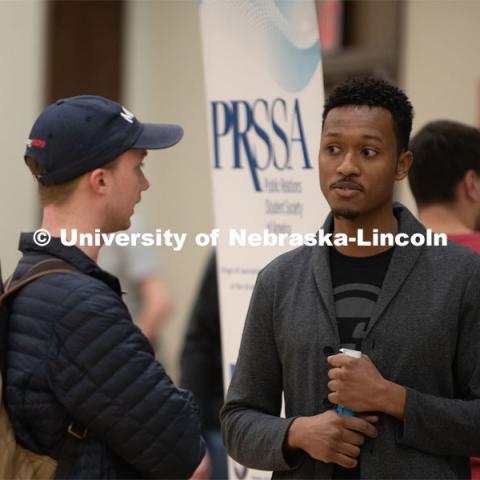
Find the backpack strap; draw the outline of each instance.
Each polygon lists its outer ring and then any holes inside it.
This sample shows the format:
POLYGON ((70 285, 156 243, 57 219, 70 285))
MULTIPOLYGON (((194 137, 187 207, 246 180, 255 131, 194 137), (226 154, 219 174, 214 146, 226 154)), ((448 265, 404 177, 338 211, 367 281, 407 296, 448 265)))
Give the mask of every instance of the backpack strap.
POLYGON ((33 265, 24 275, 13 281, 13 275, 6 280, 4 288, 0 296, 0 304, 8 297, 18 292, 22 288, 34 280, 53 273, 65 273, 79 271, 74 267, 61 259, 55 258, 43 260, 33 265))
POLYGON ((0 318, 2 319, 0 327, 0 335, 2 343, 2 348, 0 348, 0 368, 4 385, 7 386, 6 372, 7 368, 6 349, 6 340, 8 333, 7 308, 5 300, 11 297, 22 288, 31 282, 46 275, 53 273, 60 273, 77 271, 73 266, 58 258, 49 258, 36 263, 29 268, 27 272, 17 279, 13 280, 15 274, 9 277, 4 285, 3 283, 0 270, 0 318))
POLYGON ((62 443, 56 448, 56 455, 58 464, 55 473, 54 480, 64 480, 71 477, 71 471, 78 454, 78 450, 81 441, 84 437, 70 435, 70 428, 73 423, 69 426, 68 433, 67 433, 62 443))
MULTIPOLYGON (((17 279, 13 280, 14 275, 10 276, 6 281, 4 286, 1 280, 1 269, 0 272, 0 304, 4 303, 6 299, 12 296, 25 286, 35 280, 44 276, 55 273, 65 273, 78 271, 75 267, 58 258, 50 258, 36 263, 28 269, 26 273, 17 279)), ((55 474, 55 479, 67 479, 76 455, 79 441, 83 440, 87 434, 87 429, 83 429, 83 433, 78 433, 76 424, 72 421, 68 427, 66 435, 62 442, 55 448, 58 465, 55 474)), ((2 372, 3 376, 7 372, 2 372)))

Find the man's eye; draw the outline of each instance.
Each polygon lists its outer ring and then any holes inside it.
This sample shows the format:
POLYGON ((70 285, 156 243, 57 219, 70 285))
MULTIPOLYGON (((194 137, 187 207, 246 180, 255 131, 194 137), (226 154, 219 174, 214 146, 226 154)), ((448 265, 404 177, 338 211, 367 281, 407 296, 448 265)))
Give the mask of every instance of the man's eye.
POLYGON ((377 151, 371 148, 363 148, 361 151, 362 155, 366 157, 374 157, 376 154, 377 156, 377 151))
POLYGON ((331 154, 336 154, 340 152, 340 148, 338 146, 334 145, 328 145, 326 148, 327 152, 331 154))

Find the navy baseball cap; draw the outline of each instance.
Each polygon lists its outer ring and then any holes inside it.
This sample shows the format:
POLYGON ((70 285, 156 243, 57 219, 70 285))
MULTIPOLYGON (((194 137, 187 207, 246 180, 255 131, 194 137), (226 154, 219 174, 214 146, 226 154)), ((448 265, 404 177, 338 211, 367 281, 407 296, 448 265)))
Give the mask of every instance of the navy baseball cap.
POLYGON ((37 178, 42 185, 62 184, 113 161, 124 152, 131 149, 161 149, 171 147, 181 140, 184 131, 180 126, 171 124, 152 124, 139 122, 134 115, 118 103, 103 97, 83 95, 59 100, 47 107, 35 122, 30 133, 24 158, 29 157, 37 161, 46 173, 37 178))

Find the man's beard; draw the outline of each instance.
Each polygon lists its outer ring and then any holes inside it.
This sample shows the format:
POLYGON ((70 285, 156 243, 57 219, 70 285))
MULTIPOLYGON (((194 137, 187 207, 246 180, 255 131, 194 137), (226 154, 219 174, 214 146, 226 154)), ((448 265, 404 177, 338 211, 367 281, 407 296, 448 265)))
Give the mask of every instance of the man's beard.
POLYGON ((340 209, 332 209, 332 212, 335 218, 343 218, 347 220, 355 220, 360 214, 360 212, 351 210, 344 209, 338 208, 340 209))

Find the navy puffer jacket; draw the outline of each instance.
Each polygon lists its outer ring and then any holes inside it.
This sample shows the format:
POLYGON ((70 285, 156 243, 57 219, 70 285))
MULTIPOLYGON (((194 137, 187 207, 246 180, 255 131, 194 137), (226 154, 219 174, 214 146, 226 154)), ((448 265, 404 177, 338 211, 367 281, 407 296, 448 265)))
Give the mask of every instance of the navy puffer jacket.
POLYGON ((49 257, 61 258, 77 268, 79 272, 50 274, 27 285, 14 298, 11 304, 8 343, 7 406, 19 443, 38 453, 54 455, 55 450, 65 439, 68 424, 73 421, 89 430, 86 438, 79 442, 69 478, 81 479, 128 478, 188 478, 202 459, 204 452, 197 409, 190 392, 175 387, 161 365, 156 361, 150 344, 134 324, 121 298, 120 286, 117 279, 99 268, 93 261, 77 248, 63 246, 55 237, 47 247, 38 247, 33 243, 31 234, 21 234, 20 249, 24 254, 16 271, 16 276, 20 276, 35 263, 49 257))

